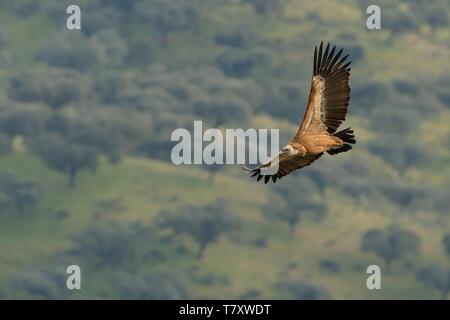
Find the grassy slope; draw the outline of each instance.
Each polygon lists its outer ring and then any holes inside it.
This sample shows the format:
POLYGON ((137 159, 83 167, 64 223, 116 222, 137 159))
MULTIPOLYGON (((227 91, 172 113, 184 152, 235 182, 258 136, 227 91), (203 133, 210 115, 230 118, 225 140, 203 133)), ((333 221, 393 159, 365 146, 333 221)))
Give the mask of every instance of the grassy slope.
MULTIPOLYGON (((94 212, 98 201, 120 197, 126 208, 124 212, 99 218, 103 220, 138 221, 150 222, 160 209, 183 204, 206 203, 218 197, 229 198, 239 217, 249 222, 243 232, 250 238, 265 235, 268 239, 268 247, 260 248, 240 244, 225 238, 207 250, 204 261, 189 260, 183 263, 200 265, 202 272, 230 276, 230 285, 195 288, 199 295, 212 298, 237 297, 250 288, 260 288, 266 298, 273 296, 272 286, 282 273, 294 277, 310 278, 326 287, 335 298, 438 298, 437 292, 426 290, 415 281, 413 273, 383 275, 383 291, 370 293, 366 288, 364 271, 353 271, 354 265, 360 262, 381 263, 377 258, 359 253, 360 235, 366 229, 391 223, 395 218, 385 214, 360 208, 354 203, 330 192, 326 195, 332 205, 329 217, 318 225, 307 221, 299 228, 294 239, 288 239, 285 226, 278 222, 270 222, 261 217, 260 209, 265 200, 266 188, 244 179, 237 179, 234 167, 218 177, 212 188, 207 182, 207 174, 193 167, 177 167, 156 161, 128 158, 118 165, 103 164, 95 174, 84 172, 79 176, 78 187, 74 191, 68 189, 66 177, 48 169, 35 158, 24 153, 0 157, 0 173, 11 172, 19 176, 35 179, 47 187, 47 194, 38 211, 25 219, 0 219, 0 286, 12 271, 30 266, 70 247, 72 235, 78 234, 98 219, 94 212), (333 258, 341 263, 341 274, 329 275, 318 270, 317 263, 324 258, 333 258), (56 210, 68 210, 71 214, 69 219, 55 222, 56 210), (286 270, 286 265, 296 263, 292 270, 286 270)), ((282 23, 261 17, 256 23, 255 31, 268 37, 292 40, 308 30, 317 33, 317 38, 334 39, 335 30, 316 29, 301 23, 308 12, 318 12, 322 18, 334 21, 350 30, 358 29, 371 65, 363 64, 354 69, 352 80, 368 76, 385 81, 395 78, 406 78, 426 73, 436 75, 449 72, 441 67, 448 65, 449 49, 444 49, 435 43, 430 47, 433 38, 408 36, 397 37, 391 46, 385 46, 389 31, 373 32, 365 31, 363 12, 346 1, 336 2, 332 9, 330 1, 294 1, 289 7, 288 16, 300 19, 298 23, 282 23), (429 47, 434 48, 431 60, 429 47), (409 55, 403 55, 407 47, 409 55), (393 64, 394 60, 403 62, 393 64)), ((207 60, 222 50, 210 41, 215 30, 226 28, 245 20, 254 18, 250 9, 232 5, 214 9, 198 33, 181 32, 167 39, 171 49, 159 48, 155 57, 162 62, 178 61, 207 60)), ((7 37, 15 40, 11 50, 15 65, 33 66, 33 52, 38 42, 44 40, 55 28, 42 17, 11 21, 7 14, 0 14, 4 25, 14 25, 7 37)), ((401 215, 395 220, 419 233, 423 241, 420 259, 445 264, 439 240, 444 230, 448 230, 448 223, 439 224, 427 215, 401 215)), ((442 121, 428 130, 431 122, 424 124, 425 138, 435 142, 446 132, 448 121, 442 121)), ((440 166, 430 169, 431 179, 438 183, 450 175, 446 153, 440 166)), ((283 60, 296 64, 311 60, 309 55, 291 52, 283 52, 283 60)), ((95 292, 104 291, 109 287, 107 274, 98 274, 92 287, 95 292)), ((441 30, 436 36, 443 44, 449 37, 449 32, 441 30)), ((94 297, 93 291, 85 290, 80 294, 94 297)), ((350 122, 364 122, 354 118, 350 122)), ((420 173, 418 179, 422 179, 425 175, 420 173)))
MULTIPOLYGON (((309 278, 324 285, 335 298, 392 298, 401 296, 405 298, 434 297, 415 281, 413 273, 384 275, 383 290, 377 293, 369 292, 365 287, 365 271, 354 272, 355 264, 382 263, 375 258, 359 253, 359 240, 362 232, 369 228, 383 226, 391 221, 390 217, 377 213, 358 210, 355 205, 346 201, 332 201, 339 196, 330 193, 325 196, 334 204, 328 218, 318 225, 306 220, 298 229, 294 239, 290 239, 286 232, 286 226, 278 222, 262 219, 260 209, 265 200, 265 188, 261 185, 256 186, 248 179, 237 179, 231 175, 237 168, 230 169, 230 175, 219 175, 212 187, 207 183, 207 174, 195 168, 177 167, 160 162, 129 158, 117 165, 103 165, 96 174, 85 172, 80 175, 77 190, 68 190, 66 177, 49 170, 33 157, 23 154, 0 158, 1 172, 16 172, 39 181, 48 187, 48 194, 40 209, 27 219, 7 220, 0 221, 0 281, 5 280, 9 273, 49 258, 53 253, 70 248, 71 236, 80 232, 99 218, 95 214, 96 201, 121 197, 126 208, 124 212, 100 217, 105 222, 109 220, 149 222, 157 213, 160 208, 174 206, 184 203, 205 203, 223 195, 231 201, 237 215, 246 222, 243 232, 248 239, 264 234, 269 242, 266 248, 254 247, 225 238, 208 248, 204 261, 186 260, 187 265, 199 265, 202 273, 229 276, 230 284, 196 288, 197 294, 209 297, 237 297, 250 288, 260 288, 266 298, 273 296, 272 286, 281 274, 294 278, 309 278), (331 275, 321 272, 316 265, 324 258, 334 259, 340 263, 342 272, 337 275, 331 275), (58 222, 55 218, 55 208, 65 209, 71 212, 70 219, 58 222), (186 185, 191 192, 179 193, 180 185, 186 185), (295 267, 286 269, 289 264, 295 267)), ((421 259, 443 262, 439 240, 444 227, 425 228, 419 219, 405 215, 398 218, 398 222, 418 232, 423 240, 421 259)), ((94 291, 86 290, 82 294, 89 297, 101 287, 108 287, 107 273, 99 276, 95 284, 89 284, 94 291)), ((147 269, 144 264, 140 270, 147 269)))

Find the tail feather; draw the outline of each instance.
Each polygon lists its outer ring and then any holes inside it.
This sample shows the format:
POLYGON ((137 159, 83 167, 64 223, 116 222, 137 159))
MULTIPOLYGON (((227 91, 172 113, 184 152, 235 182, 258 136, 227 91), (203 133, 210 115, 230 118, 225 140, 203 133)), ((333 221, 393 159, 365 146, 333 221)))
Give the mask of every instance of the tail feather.
POLYGON ((342 144, 344 145, 328 150, 327 152, 331 155, 333 155, 351 150, 352 148, 351 144, 355 144, 356 142, 354 134, 354 131, 350 128, 346 128, 346 129, 339 131, 333 135, 339 138, 346 143, 342 144))
POLYGON ((354 134, 354 132, 350 127, 333 134, 336 136, 344 141, 344 142, 352 144, 355 144, 356 142, 354 134))

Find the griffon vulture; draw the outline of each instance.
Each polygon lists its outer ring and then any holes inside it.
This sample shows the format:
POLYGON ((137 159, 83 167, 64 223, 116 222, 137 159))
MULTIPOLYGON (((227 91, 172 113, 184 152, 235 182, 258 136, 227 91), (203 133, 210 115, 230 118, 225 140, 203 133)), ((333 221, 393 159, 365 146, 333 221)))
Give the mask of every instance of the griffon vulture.
POLYGON ((257 175, 257 182, 263 178, 266 184, 270 179, 275 182, 293 171, 309 165, 322 156, 324 152, 333 155, 343 152, 349 151, 356 142, 352 129, 349 128, 336 132, 338 128, 345 119, 350 98, 349 78, 350 74, 350 62, 346 62, 348 54, 340 59, 343 49, 335 53, 336 45, 330 51, 330 43, 323 51, 323 41, 319 47, 315 46, 313 70, 310 93, 307 108, 299 129, 293 137, 275 158, 253 169, 243 166, 244 170, 253 173, 252 177, 257 175), (277 171, 264 170, 278 167, 277 171))

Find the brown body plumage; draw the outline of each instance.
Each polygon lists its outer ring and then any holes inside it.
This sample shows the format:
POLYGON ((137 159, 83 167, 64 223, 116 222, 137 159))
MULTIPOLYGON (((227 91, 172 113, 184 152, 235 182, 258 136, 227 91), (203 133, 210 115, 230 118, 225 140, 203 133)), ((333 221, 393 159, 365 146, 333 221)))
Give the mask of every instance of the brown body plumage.
POLYGON ((252 172, 252 176, 257 176, 258 181, 263 178, 266 184, 270 179, 274 182, 293 171, 309 165, 320 157, 326 152, 332 155, 350 150, 352 144, 356 143, 353 131, 349 128, 336 132, 339 126, 345 119, 350 98, 349 78, 350 74, 350 62, 346 62, 348 55, 341 58, 342 50, 335 54, 336 46, 331 49, 329 44, 323 50, 323 42, 315 49, 312 82, 307 108, 299 129, 293 137, 274 159, 254 169, 243 168, 247 171, 252 172), (278 170, 271 173, 270 168, 277 166, 278 170))

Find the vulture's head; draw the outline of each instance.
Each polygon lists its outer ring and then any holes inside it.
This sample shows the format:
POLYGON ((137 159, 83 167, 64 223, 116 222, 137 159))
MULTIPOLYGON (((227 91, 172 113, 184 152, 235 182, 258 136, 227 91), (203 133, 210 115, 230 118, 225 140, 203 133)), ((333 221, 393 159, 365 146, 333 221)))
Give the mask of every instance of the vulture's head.
POLYGON ((295 154, 299 152, 293 148, 294 147, 288 144, 284 148, 283 146, 282 153, 283 153, 289 156, 295 155, 295 154))

